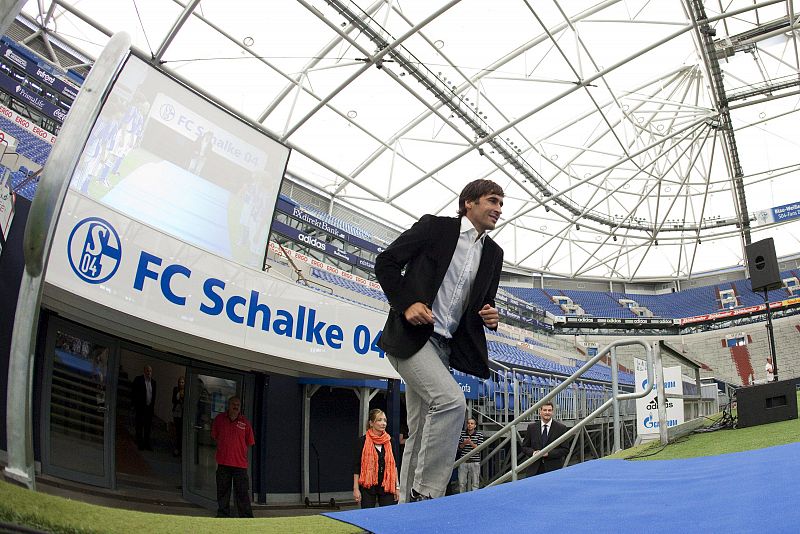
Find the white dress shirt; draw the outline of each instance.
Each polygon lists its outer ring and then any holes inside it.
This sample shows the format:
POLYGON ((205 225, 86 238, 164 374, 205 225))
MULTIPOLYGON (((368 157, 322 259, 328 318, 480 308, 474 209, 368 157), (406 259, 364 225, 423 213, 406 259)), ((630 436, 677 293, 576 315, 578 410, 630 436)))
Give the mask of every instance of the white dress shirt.
POLYGON ((459 236, 457 245, 447 271, 433 303, 434 327, 435 332, 447 338, 451 338, 457 327, 469 298, 469 294, 479 266, 483 245, 486 233, 479 235, 473 224, 466 216, 462 216, 459 236))

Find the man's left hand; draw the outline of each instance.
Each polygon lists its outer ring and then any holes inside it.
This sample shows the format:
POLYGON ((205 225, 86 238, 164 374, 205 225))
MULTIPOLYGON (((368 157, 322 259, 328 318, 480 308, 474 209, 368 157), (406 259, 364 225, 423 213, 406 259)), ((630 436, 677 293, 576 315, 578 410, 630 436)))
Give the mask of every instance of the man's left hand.
POLYGON ((480 315, 486 327, 492 329, 496 328, 499 322, 499 314, 496 308, 492 307, 487 303, 479 312, 479 316, 480 315))

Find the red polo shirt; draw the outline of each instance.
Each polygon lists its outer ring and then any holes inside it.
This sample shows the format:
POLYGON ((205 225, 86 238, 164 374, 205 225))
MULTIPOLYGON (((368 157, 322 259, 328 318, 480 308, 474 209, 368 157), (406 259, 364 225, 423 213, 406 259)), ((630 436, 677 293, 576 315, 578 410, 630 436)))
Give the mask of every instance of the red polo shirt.
POLYGON ((216 464, 242 468, 248 468, 248 452, 247 448, 255 443, 253 430, 247 419, 240 414, 236 420, 231 421, 226 412, 216 415, 212 426, 211 435, 217 444, 216 459, 216 464))

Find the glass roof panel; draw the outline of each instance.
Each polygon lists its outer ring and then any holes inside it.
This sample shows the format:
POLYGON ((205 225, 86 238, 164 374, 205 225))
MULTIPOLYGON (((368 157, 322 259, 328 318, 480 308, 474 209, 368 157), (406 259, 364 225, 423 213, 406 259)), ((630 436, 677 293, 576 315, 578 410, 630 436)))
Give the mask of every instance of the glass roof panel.
MULTIPOLYGON (((800 38, 790 24, 799 18, 790 0, 762 6, 748 0, 689 2, 670 0, 543 1, 421 0, 254 2, 243 0, 203 0, 189 6, 192 12, 162 56, 161 68, 178 73, 236 112, 262 124, 294 148, 288 171, 305 184, 356 210, 406 228, 424 213, 453 214, 461 187, 475 178, 490 178, 504 187, 507 197, 502 221, 492 236, 503 246, 509 266, 570 276, 633 279, 688 278, 698 273, 743 264, 743 242, 774 236, 779 255, 798 254, 798 222, 762 223, 756 212, 800 200, 795 184, 800 170, 800 152, 795 132, 800 95, 800 38)), ((130 32, 136 48, 147 56, 158 50, 186 4, 173 0, 81 0, 55 6, 56 36, 95 57, 106 40, 101 29, 130 32)), ((33 19, 51 7, 48 0, 27 3, 23 11, 33 19)))

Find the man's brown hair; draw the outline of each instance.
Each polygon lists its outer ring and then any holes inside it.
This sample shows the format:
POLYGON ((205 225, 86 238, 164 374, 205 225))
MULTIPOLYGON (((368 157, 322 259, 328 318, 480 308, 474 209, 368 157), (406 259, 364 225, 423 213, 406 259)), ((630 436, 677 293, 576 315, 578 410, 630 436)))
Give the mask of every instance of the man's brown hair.
POLYGON ((464 187, 459 197, 459 202, 458 217, 465 216, 467 210, 465 204, 469 201, 476 201, 486 195, 497 194, 495 195, 504 196, 503 188, 491 180, 479 179, 471 182, 464 187))

